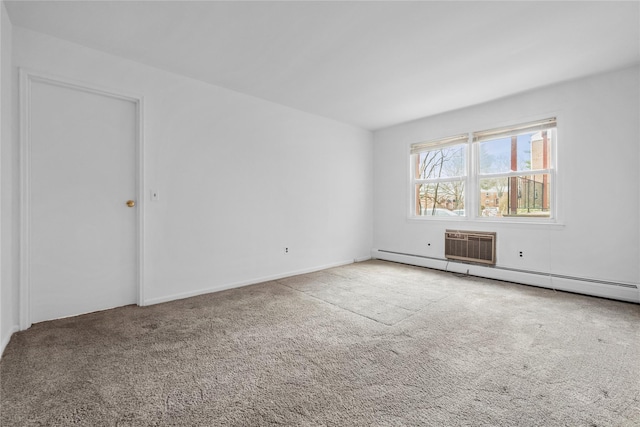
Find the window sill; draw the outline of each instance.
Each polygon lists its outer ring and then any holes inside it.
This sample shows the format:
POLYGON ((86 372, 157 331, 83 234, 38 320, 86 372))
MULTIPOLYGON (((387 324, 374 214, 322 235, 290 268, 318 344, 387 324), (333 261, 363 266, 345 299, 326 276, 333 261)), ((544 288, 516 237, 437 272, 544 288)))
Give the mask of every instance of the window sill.
POLYGON ((480 228, 483 226, 515 228, 533 228, 538 229, 542 228, 551 229, 564 229, 566 225, 562 222, 558 222, 553 220, 542 221, 539 219, 532 219, 528 220, 521 218, 516 219, 514 218, 484 218, 472 219, 464 217, 454 218, 456 217, 408 217, 406 221, 414 223, 435 222, 451 224, 469 225, 480 228))

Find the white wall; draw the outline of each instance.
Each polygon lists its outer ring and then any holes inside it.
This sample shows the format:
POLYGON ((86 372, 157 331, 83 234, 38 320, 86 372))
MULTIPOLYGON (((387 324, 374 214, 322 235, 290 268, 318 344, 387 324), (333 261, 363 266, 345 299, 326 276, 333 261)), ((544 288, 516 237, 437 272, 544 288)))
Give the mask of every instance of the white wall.
MULTIPOLYGON (((374 248, 435 258, 444 258, 444 230, 448 228, 498 231, 497 252, 498 267, 638 285, 640 255, 638 171, 640 115, 639 106, 639 69, 635 67, 553 86, 484 104, 384 129, 374 133, 374 248), (409 219, 408 144, 478 130, 487 129, 556 115, 558 119, 558 164, 559 226, 520 225, 478 221, 450 222, 409 219), (518 251, 523 251, 525 257, 519 258, 518 251)), ((525 281, 529 279, 488 268, 477 269, 479 275, 525 281)), ((573 283, 576 291, 594 293, 589 282, 573 283)), ((638 295, 636 290, 622 292, 637 301, 638 295)), ((541 285, 539 276, 531 276, 529 282, 541 285)), ((548 286, 557 285, 561 279, 548 279, 548 286)), ((432 261, 433 267, 444 267, 444 263, 432 261)), ((606 293, 609 288, 605 285, 599 288, 606 293)), ((609 296, 618 297, 616 288, 609 296)), ((467 265, 454 267, 467 270, 467 265)))
POLYGON ((0 263, 0 356, 18 322, 17 315, 17 295, 14 280, 15 276, 13 252, 13 232, 12 227, 14 223, 14 198, 11 187, 15 173, 13 166, 14 160, 17 161, 17 156, 13 150, 12 127, 13 123, 12 112, 12 26, 3 2, 0 6, 1 31, 0 40, 1 45, 0 56, 0 91, 1 95, 0 116, 1 127, 0 140, 0 187, 1 191, 0 206, 0 232, 1 236, 0 263))
MULTIPOLYGON (((372 134, 367 131, 119 58, 15 26, 13 30, 13 73, 20 67, 144 97, 145 171, 146 186, 144 283, 145 303, 153 303, 345 263, 370 257, 372 238, 372 134), (160 201, 148 202, 150 189, 160 191, 160 201), (284 255, 284 247, 289 247, 290 254, 284 255)), ((14 195, 19 189, 14 185, 11 189, 14 195)))

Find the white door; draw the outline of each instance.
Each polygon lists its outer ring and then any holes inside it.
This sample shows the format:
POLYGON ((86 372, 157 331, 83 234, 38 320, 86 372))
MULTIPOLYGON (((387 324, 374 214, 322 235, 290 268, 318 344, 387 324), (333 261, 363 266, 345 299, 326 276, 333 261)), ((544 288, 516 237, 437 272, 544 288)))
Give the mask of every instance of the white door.
POLYGON ((127 201, 136 199, 137 106, 133 101, 35 80, 31 83, 29 101, 30 161, 29 170, 30 192, 30 234, 28 242, 29 257, 30 321, 37 322, 137 303, 137 206, 129 207, 127 201))

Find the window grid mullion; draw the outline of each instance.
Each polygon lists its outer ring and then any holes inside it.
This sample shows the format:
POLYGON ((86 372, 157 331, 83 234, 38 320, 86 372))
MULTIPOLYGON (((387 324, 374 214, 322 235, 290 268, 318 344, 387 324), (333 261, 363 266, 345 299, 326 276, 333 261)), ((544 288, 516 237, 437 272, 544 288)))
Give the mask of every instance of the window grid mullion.
POLYGON ((461 176, 457 177, 440 178, 422 179, 414 179, 413 181, 415 185, 422 184, 442 183, 451 182, 458 182, 460 181, 465 182, 466 180, 466 176, 461 176))
POLYGON ((481 179, 503 178, 524 176, 539 175, 546 174, 550 174, 551 169, 535 169, 537 170, 519 171, 515 171, 499 173, 483 174, 476 174, 481 179))

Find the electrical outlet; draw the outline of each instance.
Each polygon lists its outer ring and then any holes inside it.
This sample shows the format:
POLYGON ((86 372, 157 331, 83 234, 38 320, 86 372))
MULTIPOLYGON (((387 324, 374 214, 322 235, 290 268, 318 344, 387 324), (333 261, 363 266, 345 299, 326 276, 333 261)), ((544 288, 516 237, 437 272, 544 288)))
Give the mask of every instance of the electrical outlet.
POLYGON ((284 252, 286 254, 290 253, 289 252, 289 248, 287 247, 285 247, 284 252))
POLYGON ((519 257, 521 257, 522 259, 523 255, 523 251, 519 251, 519 257))

